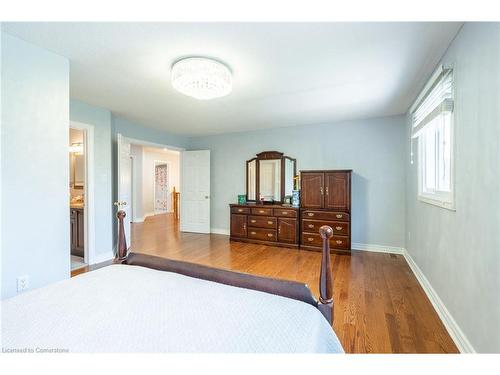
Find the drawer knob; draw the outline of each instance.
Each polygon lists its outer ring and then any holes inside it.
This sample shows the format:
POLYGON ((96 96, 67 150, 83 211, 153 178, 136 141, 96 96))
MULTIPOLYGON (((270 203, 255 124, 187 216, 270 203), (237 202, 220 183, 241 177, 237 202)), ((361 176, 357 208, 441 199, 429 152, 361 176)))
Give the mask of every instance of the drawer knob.
POLYGON ((310 228, 314 228, 314 225, 313 224, 309 224, 308 227, 310 228))
POLYGON ((282 212, 283 215, 287 215, 289 213, 286 211, 282 211, 282 212))
POLYGON ((273 237, 273 234, 272 233, 268 233, 267 236, 269 237, 273 237))
POLYGON ((273 221, 268 221, 267 223, 271 225, 273 224, 273 221))
POLYGON ((336 226, 335 229, 339 231, 342 230, 342 226, 336 226))
POLYGON ((310 217, 314 216, 314 213, 308 213, 309 218, 310 217))
POLYGON ((253 235, 257 235, 255 234, 257 233, 252 231, 251 234, 253 235))
POLYGON ((310 237, 308 239, 309 243, 310 242, 314 241, 314 238, 310 237))
POLYGON ((256 220, 251 220, 252 223, 256 223, 256 220))
POLYGON ((340 240, 338 240, 334 241, 338 244, 342 244, 344 242, 340 240))
POLYGON ((238 209, 238 212, 243 212, 243 209, 238 209))
POLYGON ((259 210, 259 213, 265 213, 265 211, 263 210, 259 210))
POLYGON ((341 214, 337 214, 336 217, 337 218, 342 218, 342 215, 341 214))

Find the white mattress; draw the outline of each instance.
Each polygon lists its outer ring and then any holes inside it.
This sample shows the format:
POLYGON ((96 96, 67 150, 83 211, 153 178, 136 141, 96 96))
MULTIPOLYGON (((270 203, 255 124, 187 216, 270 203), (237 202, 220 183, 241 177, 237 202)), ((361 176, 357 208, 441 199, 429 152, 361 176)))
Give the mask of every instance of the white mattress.
POLYGON ((278 352, 315 352, 342 353, 343 349, 332 329, 318 310, 312 306, 302 302, 261 292, 229 286, 172 273, 134 266, 113 265, 13 297, 2 302, 2 347, 9 349, 66 349, 72 352, 278 352))

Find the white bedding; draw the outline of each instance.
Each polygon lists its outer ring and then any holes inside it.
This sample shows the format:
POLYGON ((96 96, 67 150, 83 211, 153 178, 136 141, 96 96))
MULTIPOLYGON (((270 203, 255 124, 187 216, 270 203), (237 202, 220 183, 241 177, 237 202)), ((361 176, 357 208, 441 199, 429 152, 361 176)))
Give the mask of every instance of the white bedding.
POLYGON ((13 297, 2 302, 2 348, 7 349, 66 349, 72 352, 277 352, 321 352, 336 353, 343 352, 342 346, 326 320, 315 307, 302 302, 261 292, 229 286, 172 273, 133 266, 113 265, 13 297))

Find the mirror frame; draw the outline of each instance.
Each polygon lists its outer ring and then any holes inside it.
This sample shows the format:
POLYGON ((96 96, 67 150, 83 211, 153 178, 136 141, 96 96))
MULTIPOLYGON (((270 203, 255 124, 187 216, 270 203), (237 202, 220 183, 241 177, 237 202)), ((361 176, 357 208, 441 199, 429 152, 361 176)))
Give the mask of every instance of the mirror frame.
POLYGON ((246 192, 246 200, 250 202, 256 202, 260 201, 256 198, 260 196, 260 160, 281 160, 281 179, 280 184, 281 194, 281 200, 277 200, 273 202, 283 203, 285 194, 285 159, 293 161, 294 166, 293 175, 296 176, 297 174, 297 170, 296 159, 284 155, 284 153, 276 151, 266 151, 259 153, 253 158, 246 161, 246 182, 245 186, 246 192), (256 175, 255 180, 255 199, 249 199, 248 194, 248 185, 249 181, 248 170, 249 163, 254 162, 252 161, 256 161, 255 174, 256 175))

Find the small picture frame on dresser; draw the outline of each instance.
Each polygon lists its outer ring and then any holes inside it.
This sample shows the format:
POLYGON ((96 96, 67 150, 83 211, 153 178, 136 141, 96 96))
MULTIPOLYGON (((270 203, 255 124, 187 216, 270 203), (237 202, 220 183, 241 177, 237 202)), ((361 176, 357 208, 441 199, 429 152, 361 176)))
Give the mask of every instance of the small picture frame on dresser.
POLYGON ((238 196, 238 204, 242 205, 247 203, 246 198, 246 194, 241 194, 239 195, 238 196))

